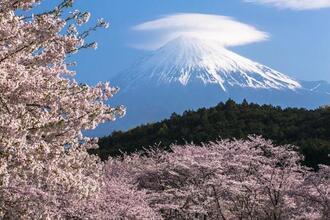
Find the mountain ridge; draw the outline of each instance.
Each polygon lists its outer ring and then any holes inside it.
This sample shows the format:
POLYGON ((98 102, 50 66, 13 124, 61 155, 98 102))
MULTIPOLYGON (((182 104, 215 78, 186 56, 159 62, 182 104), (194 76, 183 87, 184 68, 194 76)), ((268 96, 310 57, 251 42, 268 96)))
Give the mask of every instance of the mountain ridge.
POLYGON ((169 42, 164 46, 157 50, 134 66, 134 72, 123 79, 127 84, 123 83, 125 91, 126 87, 134 86, 135 81, 144 80, 151 80, 158 85, 174 83, 179 83, 184 86, 195 80, 200 80, 204 84, 218 84, 222 90, 226 92, 229 87, 239 86, 252 88, 277 89, 289 89, 294 90, 302 87, 299 82, 277 71, 234 53, 215 43, 192 38, 180 37, 169 42))
POLYGON ((127 109, 127 115, 122 119, 118 119, 115 123, 100 125, 92 135, 104 136, 115 130, 126 130, 141 124, 155 122, 170 116, 174 112, 180 114, 187 110, 195 110, 199 108, 214 106, 220 102, 230 99, 240 102, 244 99, 250 102, 261 104, 270 104, 283 107, 299 107, 309 109, 313 109, 330 104, 330 84, 322 81, 299 81, 268 67, 241 56, 211 42, 203 42, 192 39, 178 38, 152 53, 112 79, 111 83, 119 87, 121 91, 110 101, 109 105, 124 105, 127 109))

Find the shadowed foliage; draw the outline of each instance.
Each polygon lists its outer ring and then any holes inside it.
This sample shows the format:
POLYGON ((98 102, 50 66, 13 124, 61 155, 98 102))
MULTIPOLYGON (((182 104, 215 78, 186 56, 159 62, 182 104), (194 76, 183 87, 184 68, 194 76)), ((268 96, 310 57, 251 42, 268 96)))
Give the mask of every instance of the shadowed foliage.
POLYGON ((197 144, 204 142, 213 141, 222 138, 245 138, 250 134, 256 134, 272 140, 277 144, 293 144, 299 146, 299 150, 305 157, 304 164, 315 168, 319 164, 325 164, 329 165, 330 143, 330 111, 329 107, 324 107, 314 110, 310 110, 294 108, 288 108, 284 109, 268 105, 260 105, 249 103, 244 100, 240 105, 231 100, 229 100, 225 103, 220 103, 216 106, 208 109, 202 108, 196 111, 187 111, 180 115, 173 113, 170 118, 157 123, 143 125, 125 132, 120 131, 116 131, 107 137, 101 138, 99 142, 100 148, 92 152, 98 154, 103 160, 111 156, 118 156, 124 153, 131 153, 144 150, 161 143, 162 148, 168 149, 172 143, 183 144, 187 142, 193 142, 197 144))

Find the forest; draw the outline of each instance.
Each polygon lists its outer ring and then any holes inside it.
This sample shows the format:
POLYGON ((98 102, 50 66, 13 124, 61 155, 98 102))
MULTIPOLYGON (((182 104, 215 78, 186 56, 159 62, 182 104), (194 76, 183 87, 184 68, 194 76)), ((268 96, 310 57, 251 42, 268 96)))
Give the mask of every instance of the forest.
POLYGON ((168 119, 155 123, 143 125, 124 132, 120 131, 116 131, 107 137, 101 138, 99 142, 100 148, 92 152, 99 154, 103 160, 111 156, 117 156, 127 152, 129 154, 138 151, 143 151, 150 148, 162 148, 168 149, 172 143, 180 144, 191 143, 199 144, 211 141, 230 138, 245 139, 251 134, 259 135, 272 140, 277 144, 291 144, 299 147, 299 151, 305 156, 304 164, 315 168, 319 164, 324 164, 329 165, 330 161, 328 156, 330 153, 330 108, 325 106, 314 110, 310 110, 294 108, 282 108, 269 105, 261 105, 249 103, 245 100, 241 103, 235 103, 232 99, 224 103, 222 102, 216 106, 208 109, 202 108, 195 111, 185 111, 181 116, 175 113, 168 119))

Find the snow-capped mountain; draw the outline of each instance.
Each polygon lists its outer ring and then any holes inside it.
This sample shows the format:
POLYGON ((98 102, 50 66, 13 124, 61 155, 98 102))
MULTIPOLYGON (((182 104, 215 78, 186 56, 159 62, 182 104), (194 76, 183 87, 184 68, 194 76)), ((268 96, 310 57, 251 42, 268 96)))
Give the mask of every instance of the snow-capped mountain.
POLYGON ((127 107, 127 115, 115 123, 102 125, 97 131, 98 136, 108 134, 115 129, 128 129, 143 123, 158 121, 170 116, 172 112, 181 113, 186 110, 213 106, 230 98, 240 102, 245 99, 250 102, 277 105, 284 107, 295 107, 316 108, 330 103, 330 84, 323 81, 308 82, 296 80, 275 70, 234 53, 216 44, 191 38, 180 37, 168 43, 133 65, 127 70, 118 75, 110 81, 113 85, 119 86, 121 90, 109 103, 113 105, 121 104, 127 107))
POLYGON ((197 39, 180 37, 171 41, 147 57, 134 67, 131 74, 120 75, 124 81, 124 89, 128 87, 133 86, 141 81, 149 80, 159 85, 165 84, 178 83, 184 86, 195 81, 200 81, 204 84, 213 84, 218 85, 224 92, 230 87, 236 86, 249 88, 276 89, 286 89, 295 90, 301 88, 300 83, 281 73, 265 66, 252 61, 228 50, 214 43, 197 39))

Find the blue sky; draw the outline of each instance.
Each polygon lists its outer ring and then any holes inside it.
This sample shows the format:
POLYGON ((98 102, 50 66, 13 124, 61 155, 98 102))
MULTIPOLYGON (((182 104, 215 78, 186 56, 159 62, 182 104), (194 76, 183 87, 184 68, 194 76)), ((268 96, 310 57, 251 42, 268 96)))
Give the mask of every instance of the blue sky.
MULTIPOLYGON (((90 1, 76 0, 76 7, 82 10, 89 10, 92 14, 91 23, 98 18, 102 17, 109 21, 112 26, 108 29, 99 31, 93 34, 92 39, 98 42, 99 47, 96 51, 90 50, 82 52, 74 57, 78 63, 78 73, 77 78, 81 81, 93 84, 99 81, 106 81, 119 72, 124 70, 148 52, 136 49, 130 46, 142 37, 131 28, 138 24, 172 14, 179 13, 198 13, 219 15, 231 17, 240 22, 253 26, 261 31, 267 32, 270 36, 269 40, 231 48, 235 52, 298 79, 309 80, 325 80, 330 81, 330 7, 326 8, 310 10, 301 10, 290 6, 276 7, 269 5, 247 3, 242 0, 96 0, 90 1)), ((329 0, 314 0, 322 3, 329 4, 329 0)), ((272 0, 280 2, 284 0, 272 0)), ((302 0, 307 2, 311 0, 302 0)))

